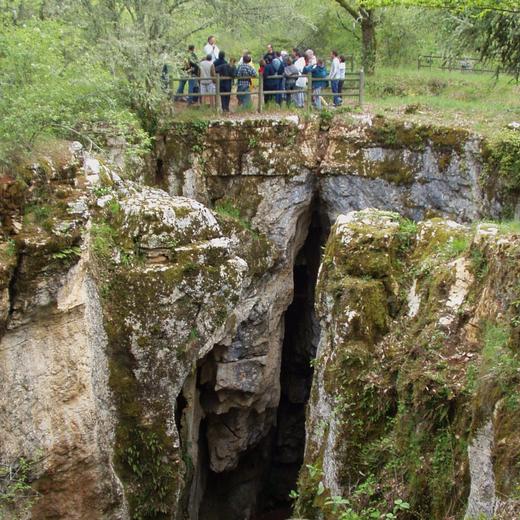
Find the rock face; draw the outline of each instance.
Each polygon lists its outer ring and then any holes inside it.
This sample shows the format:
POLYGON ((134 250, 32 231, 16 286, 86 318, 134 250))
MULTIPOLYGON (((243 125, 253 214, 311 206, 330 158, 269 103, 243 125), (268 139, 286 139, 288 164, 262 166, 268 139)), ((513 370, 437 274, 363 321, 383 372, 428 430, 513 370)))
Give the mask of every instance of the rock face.
POLYGON ((317 311, 322 327, 306 429, 307 433, 305 467, 301 470, 297 511, 303 517, 335 518, 342 501, 328 497, 344 497, 360 514, 378 510, 381 514, 407 509, 431 519, 484 517, 511 518, 517 515, 518 503, 510 495, 520 476, 509 464, 518 457, 518 443, 514 439, 518 418, 515 394, 518 382, 518 323, 515 303, 518 293, 518 237, 496 227, 482 225, 475 231, 450 221, 434 220, 412 225, 395 213, 367 210, 338 216, 326 246, 317 288, 317 311), (469 480, 472 490, 466 506, 469 480), (506 412, 506 400, 512 407, 506 412))
POLYGON ((161 183, 172 194, 194 197, 210 206, 224 196, 236 199, 245 213, 254 215, 259 196, 257 183, 270 188, 283 177, 291 178, 307 170, 315 173, 315 189, 323 211, 333 223, 338 215, 371 207, 398 212, 417 221, 428 217, 442 216, 465 222, 484 217, 497 217, 502 209, 502 203, 507 197, 488 174, 480 139, 463 130, 420 126, 376 118, 357 121, 335 122, 331 126, 314 121, 301 121, 291 117, 280 120, 263 120, 214 122, 194 127, 187 124, 179 124, 164 136, 159 160, 161 167, 154 180, 161 183))
MULTIPOLYGON (((115 420, 108 385, 108 365, 104 351, 106 339, 101 320, 100 304, 94 284, 87 277, 84 261, 73 266, 57 283, 61 283, 55 300, 40 306, 31 320, 7 331, 1 341, 0 407, 2 411, 0 425, 2 440, 2 456, 4 460, 14 460, 22 454, 37 463, 39 480, 37 488, 41 496, 33 508, 33 518, 80 518, 109 516, 113 518, 125 518, 124 509, 121 502, 122 487, 110 466, 111 438, 115 420)), ((54 288, 40 286, 41 290, 54 288)))
POLYGON ((417 513, 435 520, 443 515, 516 514, 512 492, 517 484, 515 395, 517 324, 515 320, 517 241, 494 226, 481 226, 476 233, 460 223, 500 214, 505 198, 499 185, 489 185, 480 141, 463 131, 415 127, 374 118, 371 122, 303 120, 293 117, 178 124, 159 139, 157 167, 142 183, 129 182, 77 148, 58 165, 53 158, 28 168, 1 187, 0 302, 0 463, 17 468, 30 461, 29 479, 37 495, 0 506, 0 513, 36 519, 131 519, 250 520, 268 502, 283 506, 303 449, 303 415, 313 373, 308 364, 320 339, 307 424, 306 461, 300 475, 298 510, 308 518, 336 518, 328 497, 343 495, 359 508, 393 508, 393 499, 404 498, 417 513), (320 269, 314 316, 312 294, 323 240, 335 221, 320 269), (402 217, 437 217, 416 226, 402 217))

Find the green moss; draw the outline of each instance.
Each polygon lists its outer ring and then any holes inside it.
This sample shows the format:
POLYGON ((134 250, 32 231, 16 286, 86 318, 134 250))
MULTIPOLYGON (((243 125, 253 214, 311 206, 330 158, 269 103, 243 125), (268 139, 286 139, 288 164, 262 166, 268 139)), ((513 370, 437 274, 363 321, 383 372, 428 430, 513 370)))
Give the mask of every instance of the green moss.
MULTIPOLYGON (((175 389, 195 365, 201 345, 207 340, 208 331, 227 324, 231 308, 237 304, 241 279, 238 266, 230 261, 230 251, 220 247, 189 242, 168 229, 162 229, 151 214, 132 216, 137 222, 130 221, 117 204, 115 212, 109 207, 99 211, 91 228, 93 259, 92 270, 102 293, 104 322, 109 344, 110 386, 116 401, 118 416, 115 444, 115 458, 116 470, 124 485, 133 519, 168 519, 176 512, 178 495, 181 490, 186 470, 182 452, 171 434, 171 406, 165 403, 166 396, 165 385, 175 389), (138 256, 141 229, 151 229, 164 239, 164 247, 170 251, 164 264, 154 266, 138 256), (197 320, 204 304, 206 321, 202 330, 197 320), (200 296, 196 288, 200 283, 204 288, 204 296, 200 296), (200 298, 211 298, 212 306, 206 305, 200 298)), ((243 254, 256 250, 258 264, 267 259, 259 257, 265 238, 241 226, 235 217, 224 217, 243 242, 243 254)), ((214 237, 214 230, 207 237, 203 229, 185 230, 187 237, 197 237, 201 242, 214 237)))
MULTIPOLYGON (((496 451, 502 489, 510 491, 511 475, 520 475, 513 462, 520 452, 520 443, 514 440, 518 425, 506 408, 520 406, 520 392, 516 395, 513 389, 518 386, 516 354, 511 349, 512 330, 500 324, 487 328, 483 334, 483 359, 490 358, 495 371, 482 374, 477 355, 480 346, 467 337, 466 310, 460 313, 450 327, 440 326, 440 319, 446 311, 445 304, 455 280, 455 269, 447 260, 462 256, 475 263, 474 271, 484 273, 472 280, 467 298, 482 298, 484 284, 507 301, 512 301, 515 293, 494 286, 504 283, 504 269, 508 269, 508 280, 519 267, 508 266, 480 241, 478 250, 471 238, 471 229, 445 226, 437 220, 426 225, 401 220, 392 240, 380 241, 389 231, 374 232, 369 226, 362 229, 349 224, 347 245, 333 236, 327 246, 317 291, 318 312, 327 318, 330 343, 315 367, 324 374, 322 389, 335 404, 333 413, 335 431, 333 452, 341 487, 344 491, 353 490, 370 474, 374 476, 377 492, 359 504, 353 491, 346 496, 358 511, 374 508, 383 511, 391 509, 391 497, 399 496, 410 503, 413 517, 437 520, 463 517, 469 487, 467 446, 475 427, 483 421, 477 417, 489 417, 494 406, 502 398, 504 404, 494 416, 500 420, 500 433, 506 441, 498 443, 496 451), (372 278, 349 264, 349 257, 370 249, 358 234, 378 245, 379 254, 388 253, 390 258, 381 262, 383 269, 373 271, 372 278), (415 279, 421 303, 417 316, 410 320, 404 302, 412 275, 415 279), (406 285, 396 302, 398 316, 391 322, 389 272, 394 282, 406 285)), ((325 441, 308 448, 307 463, 316 464, 325 441)), ((325 519, 328 514, 326 505, 317 508, 325 519)), ((306 490, 303 497, 308 505, 312 493, 306 490)), ((508 258, 510 251, 502 250, 501 255, 508 258)), ((310 503, 316 508, 316 499, 310 503)), ((313 393, 314 404, 318 395, 313 393)))
POLYGON ((518 131, 510 130, 505 130, 492 139, 489 143, 488 141, 484 156, 487 159, 486 164, 487 174, 491 176, 498 174, 506 189, 510 191, 516 192, 520 191, 520 135, 518 131))
POLYGON ((377 143, 389 148, 406 148, 419 151, 423 150, 429 144, 436 150, 442 151, 447 149, 460 153, 463 151, 463 147, 470 134, 465 130, 458 128, 439 127, 426 125, 408 124, 402 121, 394 120, 382 117, 377 117, 373 120, 375 124, 370 128, 368 134, 370 142, 377 143))

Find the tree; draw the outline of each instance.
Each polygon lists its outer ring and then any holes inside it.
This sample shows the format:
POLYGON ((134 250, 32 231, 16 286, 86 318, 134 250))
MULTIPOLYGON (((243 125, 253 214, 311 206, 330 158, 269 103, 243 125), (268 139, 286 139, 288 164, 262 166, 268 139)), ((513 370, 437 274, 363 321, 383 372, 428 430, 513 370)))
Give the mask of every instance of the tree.
POLYGON ((350 0, 333 0, 359 24, 361 31, 362 63, 366 74, 371 74, 375 71, 377 43, 376 36, 377 18, 375 13, 376 8, 401 6, 406 7, 419 7, 464 12, 471 10, 475 18, 484 20, 483 26, 487 27, 486 31, 488 36, 481 48, 482 58, 486 60, 500 59, 504 65, 504 69, 511 72, 512 68, 518 70, 514 62, 518 63, 518 17, 520 13, 519 0, 502 0, 498 2, 490 0, 350 0))
POLYGON ((366 74, 373 74, 375 70, 377 43, 376 38, 376 28, 377 22, 374 8, 370 8, 366 2, 359 3, 351 0, 335 0, 337 4, 341 7, 360 25, 361 31, 362 64, 366 74))
POLYGON ((512 75, 518 83, 520 76, 520 15, 502 11, 488 11, 478 16, 470 11, 459 17, 456 20, 460 44, 475 50, 479 53, 482 61, 496 66, 496 74, 504 72, 512 75))
POLYGON ((363 2, 368 8, 381 7, 410 6, 441 9, 458 10, 475 9, 481 11, 490 11, 514 13, 520 14, 520 6, 518 0, 502 0, 498 1, 494 0, 367 0, 363 2))
POLYGON ((73 16, 68 16, 86 27, 87 36, 96 43, 98 51, 115 75, 122 75, 125 79, 127 94, 131 107, 138 115, 145 129, 150 135, 154 135, 160 122, 165 96, 160 80, 161 70, 165 63, 180 64, 180 51, 185 49, 188 38, 225 20, 233 20, 233 31, 235 35, 244 27, 251 25, 257 30, 271 27, 273 11, 282 19, 290 17, 294 24, 303 20, 297 13, 296 0, 287 0, 280 5, 278 0, 242 0, 238 2, 231 0, 82 0, 72 10, 73 16))

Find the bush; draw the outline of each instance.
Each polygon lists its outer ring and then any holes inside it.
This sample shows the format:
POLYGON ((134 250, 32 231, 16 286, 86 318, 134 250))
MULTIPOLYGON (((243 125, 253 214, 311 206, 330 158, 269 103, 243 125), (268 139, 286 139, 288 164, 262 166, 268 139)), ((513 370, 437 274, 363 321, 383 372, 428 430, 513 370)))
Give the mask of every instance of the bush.
POLYGON ((96 141, 96 128, 109 128, 116 135, 139 134, 138 121, 125 106, 119 83, 103 66, 100 61, 79 36, 77 31, 56 21, 38 21, 37 25, 33 22, 19 26, 4 26, 0 38, 0 163, 6 163, 11 158, 31 150, 38 139, 52 136, 96 141))

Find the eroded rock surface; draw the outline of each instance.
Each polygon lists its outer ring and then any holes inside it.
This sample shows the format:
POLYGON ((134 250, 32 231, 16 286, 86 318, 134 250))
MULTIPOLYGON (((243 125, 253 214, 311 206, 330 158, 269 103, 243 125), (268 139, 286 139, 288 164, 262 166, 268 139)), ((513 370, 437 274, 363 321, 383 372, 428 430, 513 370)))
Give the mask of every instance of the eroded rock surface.
MULTIPOLYGON (((22 456, 35 462, 30 475, 40 495, 32 507, 32 519, 90 519, 173 518, 241 520, 256 513, 271 441, 279 451, 278 461, 294 465, 303 439, 299 417, 280 417, 280 377, 285 313, 293 298, 293 267, 307 267, 313 255, 300 255, 314 211, 323 234, 336 221, 322 264, 316 306, 321 323, 321 337, 307 428, 306 465, 301 473, 299 509, 310 518, 329 516, 328 495, 351 497, 357 484, 373 491, 359 501, 390 509, 396 496, 408 500, 417 513, 440 519, 446 514, 464 515, 471 478, 470 513, 517 515, 517 505, 511 494, 517 482, 515 461, 519 455, 513 386, 518 324, 512 315, 516 294, 517 241, 495 226, 481 225, 475 232, 460 223, 500 214, 504 205, 500 186, 489 184, 479 139, 459 130, 434 129, 370 118, 363 121, 331 122, 289 116, 230 121, 183 123, 159 138, 157 168, 146 176, 146 185, 123 180, 100 161, 74 148, 59 165, 50 160, 30 167, 0 186, 0 433, 2 462, 15 464, 22 456), (401 217, 441 217, 415 225, 401 217), (491 420, 493 435, 485 430, 486 456, 479 437, 491 420), (398 461, 403 472, 397 474, 390 461, 398 461), (360 211, 372 207, 399 212, 360 211)), ((294 367, 284 386, 287 408, 306 403, 312 371, 294 367)), ((313 316, 306 318, 305 346, 292 346, 302 360, 313 350, 318 328, 313 316)), ((321 236, 310 242, 319 250, 321 236)))
POLYGON ((297 510, 305 518, 334 517, 330 496, 345 497, 357 511, 393 512, 396 498, 405 501, 412 512, 432 519, 493 517, 508 518, 518 507, 513 490, 520 476, 510 463, 518 456, 518 444, 514 439, 519 417, 514 404, 507 412, 503 400, 511 400, 518 383, 518 323, 514 301, 518 294, 518 236, 486 224, 474 229, 437 218, 414 225, 396 214, 371 209, 339 216, 329 237, 320 271, 317 293, 317 312, 321 322, 321 334, 307 424, 306 465, 301 469, 297 510))

